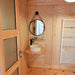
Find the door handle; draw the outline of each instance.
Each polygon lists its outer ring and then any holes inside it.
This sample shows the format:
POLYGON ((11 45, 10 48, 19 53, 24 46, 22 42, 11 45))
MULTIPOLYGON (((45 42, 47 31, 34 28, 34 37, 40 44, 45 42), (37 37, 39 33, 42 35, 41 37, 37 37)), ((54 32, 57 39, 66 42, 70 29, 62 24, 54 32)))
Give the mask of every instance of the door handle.
POLYGON ((20 51, 19 52, 19 57, 21 58, 22 57, 22 53, 24 52, 20 51))

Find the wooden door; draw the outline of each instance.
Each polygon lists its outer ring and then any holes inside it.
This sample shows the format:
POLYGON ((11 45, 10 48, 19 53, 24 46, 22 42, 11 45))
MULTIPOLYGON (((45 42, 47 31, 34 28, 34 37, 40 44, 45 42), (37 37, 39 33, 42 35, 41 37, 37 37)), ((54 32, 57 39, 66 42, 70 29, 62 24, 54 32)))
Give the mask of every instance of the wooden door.
POLYGON ((22 52, 20 50, 20 35, 19 20, 19 11, 18 6, 19 8, 18 1, 19 0, 0 0, 0 61, 1 75, 24 75, 20 73, 22 72, 21 69, 22 71, 22 67, 20 70, 20 62, 21 64, 20 59, 22 57, 21 54, 22 52))

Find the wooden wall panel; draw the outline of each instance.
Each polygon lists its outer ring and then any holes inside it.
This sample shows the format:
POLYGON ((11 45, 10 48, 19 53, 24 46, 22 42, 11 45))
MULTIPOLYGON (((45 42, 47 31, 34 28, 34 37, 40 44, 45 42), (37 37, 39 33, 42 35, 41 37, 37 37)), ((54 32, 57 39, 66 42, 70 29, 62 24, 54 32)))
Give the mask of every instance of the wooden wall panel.
POLYGON ((67 19, 65 20, 64 18, 64 27, 75 27, 75 19, 67 19))
POLYGON ((36 67, 37 64, 37 67, 43 67, 45 65, 44 61, 45 63, 44 59, 44 55, 42 54, 38 55, 40 54, 33 54, 35 55, 32 54, 28 55, 28 65, 31 67, 36 67))
POLYGON ((64 38, 63 41, 63 47, 75 48, 75 39, 73 38, 74 39, 68 38, 64 38))
POLYGON ((67 37, 74 38, 75 37, 74 33, 75 35, 75 29, 70 29, 64 28, 64 32, 63 37, 67 37))
MULTIPOLYGON (((44 40, 45 50, 45 54, 42 58, 41 56, 40 59, 46 60, 44 61, 45 65, 51 65, 51 58, 52 54, 51 56, 52 52, 51 54, 52 48, 52 26, 53 12, 53 7, 51 6, 43 6, 39 5, 41 6, 28 6, 28 23, 31 21, 36 11, 38 11, 42 19, 45 23, 45 27, 46 27, 45 31, 43 35, 38 37, 39 39, 39 37, 43 39, 44 40)), ((33 36, 30 32, 29 35, 29 39, 33 37, 36 37, 34 36, 33 36)), ((38 60, 40 61, 40 67, 42 64, 42 62, 41 64, 42 60, 38 60)), ((32 58, 32 60, 33 60, 33 59, 32 58)), ((37 63, 37 62, 36 61, 36 63, 37 63)))
MULTIPOLYGON (((63 21, 64 17, 66 19, 75 19, 75 8, 74 10, 75 6, 75 5, 69 4, 71 5, 43 5, 45 6, 41 5, 28 5, 28 23, 29 23, 33 16, 35 12, 35 11, 39 11, 40 15, 45 23, 46 29, 45 28, 45 33, 41 36, 39 36, 45 40, 45 54, 43 58, 45 61, 45 67, 49 66, 58 67, 60 66, 60 62, 61 48, 61 43, 62 31, 63 21)), ((31 33, 30 32, 29 35, 29 39, 35 36, 31 35, 31 33)), ((41 63, 40 64, 41 66, 41 63)))
POLYGON ((53 45, 52 49, 53 47, 52 52, 52 64, 55 65, 59 66, 60 65, 60 61, 61 57, 60 59, 61 49, 61 38, 62 34, 61 33, 63 26, 63 21, 64 17, 66 19, 75 19, 75 8, 74 10, 75 6, 75 5, 58 5, 54 7, 54 19, 53 32, 53 45))
POLYGON ((55 5, 68 4, 75 4, 73 3, 68 3, 63 0, 28 0, 28 5, 55 5))
POLYGON ((24 0, 20 0, 20 8, 19 6, 20 10, 20 29, 21 33, 20 31, 21 35, 21 46, 22 50, 25 50, 28 46, 29 45, 28 42, 29 44, 28 39, 28 33, 29 35, 28 31, 27 20, 27 4, 26 6, 24 2, 26 2, 24 0))
POLYGON ((72 64, 74 64, 73 66, 75 66, 75 55, 75 50, 69 50, 69 48, 67 52, 67 50, 62 50, 62 59, 61 63, 72 64))
POLYGON ((19 0, 19 12, 20 26, 20 32, 21 44, 20 43, 21 47, 20 45, 21 48, 20 48, 23 53, 23 57, 21 57, 21 59, 19 60, 21 60, 20 64, 21 68, 19 69, 23 69, 22 70, 21 75, 23 74, 24 75, 25 75, 27 68, 27 64, 24 52, 29 46, 29 40, 28 42, 29 38, 28 40, 29 36, 28 33, 29 35, 28 31, 27 20, 27 6, 24 0, 19 0))

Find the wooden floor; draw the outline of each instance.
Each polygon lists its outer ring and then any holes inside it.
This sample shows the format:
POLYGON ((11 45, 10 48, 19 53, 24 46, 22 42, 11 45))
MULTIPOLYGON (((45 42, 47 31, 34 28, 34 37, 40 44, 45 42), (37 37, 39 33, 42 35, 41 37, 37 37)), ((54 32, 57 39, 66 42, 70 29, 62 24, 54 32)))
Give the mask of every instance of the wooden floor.
POLYGON ((48 69, 36 68, 29 68, 26 75, 75 75, 75 71, 64 70, 52 69, 48 69))

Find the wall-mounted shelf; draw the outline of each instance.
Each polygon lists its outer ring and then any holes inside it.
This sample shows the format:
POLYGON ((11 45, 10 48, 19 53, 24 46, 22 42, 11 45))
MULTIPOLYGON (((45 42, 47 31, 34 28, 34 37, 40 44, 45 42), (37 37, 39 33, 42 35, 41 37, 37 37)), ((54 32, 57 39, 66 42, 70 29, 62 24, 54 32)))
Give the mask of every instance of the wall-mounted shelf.
POLYGON ((27 54, 44 54, 44 48, 43 48, 38 52, 33 52, 29 49, 28 49, 24 52, 27 54))

